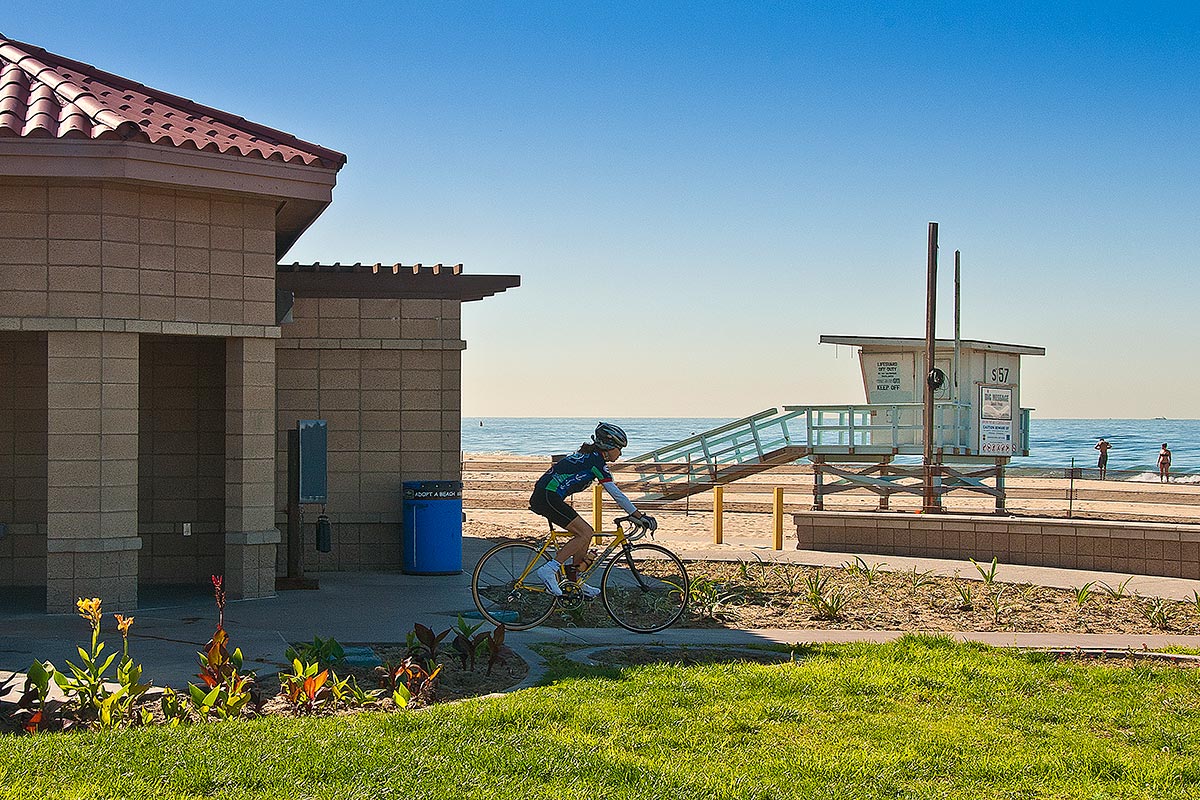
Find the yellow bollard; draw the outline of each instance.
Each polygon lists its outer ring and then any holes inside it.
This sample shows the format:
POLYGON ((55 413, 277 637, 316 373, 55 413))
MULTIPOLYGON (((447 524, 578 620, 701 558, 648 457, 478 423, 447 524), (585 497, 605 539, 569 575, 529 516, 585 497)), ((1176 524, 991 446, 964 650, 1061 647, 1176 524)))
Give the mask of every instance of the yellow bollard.
POLYGON ((774 549, 780 552, 783 548, 783 526, 784 506, 783 499, 784 489, 781 487, 775 487, 773 491, 774 495, 773 511, 774 533, 774 549))
POLYGON ((713 540, 714 544, 723 544, 723 487, 717 485, 714 489, 713 533, 713 540))
POLYGON ((593 486, 593 496, 592 500, 593 516, 593 528, 595 535, 593 540, 595 544, 600 544, 601 540, 600 535, 603 528, 603 509, 602 505, 603 499, 603 490, 601 485, 598 483, 593 486))

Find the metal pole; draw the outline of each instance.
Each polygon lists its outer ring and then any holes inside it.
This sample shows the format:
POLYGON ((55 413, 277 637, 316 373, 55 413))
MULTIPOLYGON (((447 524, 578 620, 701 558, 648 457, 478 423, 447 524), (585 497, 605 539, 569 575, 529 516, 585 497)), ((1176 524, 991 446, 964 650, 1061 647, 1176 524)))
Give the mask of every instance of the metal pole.
POLYGON ((934 464, 934 390, 929 382, 930 374, 934 367, 936 314, 936 283, 937 269, 938 223, 930 221, 928 230, 926 329, 926 346, 923 395, 924 399, 924 448, 923 461, 924 483, 923 512, 936 512, 940 510, 934 490, 934 473, 936 468, 934 464))
MULTIPOLYGON (((961 400, 959 385, 960 351, 961 344, 960 331, 960 251, 956 250, 955 255, 954 282, 955 290, 954 305, 954 335, 953 388, 953 396, 956 406, 961 400)), ((957 407, 955 413, 955 426, 959 424, 957 407)))

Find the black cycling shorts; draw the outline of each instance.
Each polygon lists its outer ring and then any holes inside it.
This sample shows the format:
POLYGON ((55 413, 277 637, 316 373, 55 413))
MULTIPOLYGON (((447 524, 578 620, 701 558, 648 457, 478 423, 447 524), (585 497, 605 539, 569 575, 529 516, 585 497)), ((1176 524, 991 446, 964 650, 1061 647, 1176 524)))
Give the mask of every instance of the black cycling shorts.
POLYGON ((557 495, 537 486, 530 497, 529 507, 535 513, 547 518, 550 522, 565 529, 571 522, 581 517, 565 500, 557 495))

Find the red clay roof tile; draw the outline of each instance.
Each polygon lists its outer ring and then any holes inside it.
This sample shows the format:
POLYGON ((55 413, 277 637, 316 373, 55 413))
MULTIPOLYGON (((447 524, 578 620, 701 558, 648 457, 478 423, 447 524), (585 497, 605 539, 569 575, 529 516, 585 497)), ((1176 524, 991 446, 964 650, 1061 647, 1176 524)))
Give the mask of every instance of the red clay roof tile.
POLYGON ((345 155, 220 110, 162 92, 31 45, 0 37, 0 137, 83 139, 134 141, 338 169, 346 163, 345 155))

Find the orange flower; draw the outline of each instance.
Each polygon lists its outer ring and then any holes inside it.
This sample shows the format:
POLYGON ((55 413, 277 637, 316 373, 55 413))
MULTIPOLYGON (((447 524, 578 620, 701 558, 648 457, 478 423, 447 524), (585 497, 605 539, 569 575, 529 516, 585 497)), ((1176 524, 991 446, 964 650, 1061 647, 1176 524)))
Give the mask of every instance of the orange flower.
POLYGON ((122 635, 123 636, 127 636, 128 632, 134 621, 134 617, 125 617, 120 614, 114 614, 115 619, 117 620, 118 628, 122 635))
POLYGON ((101 618, 101 599, 97 597, 88 599, 80 598, 76 602, 78 614, 91 622, 94 627, 99 626, 101 618))

